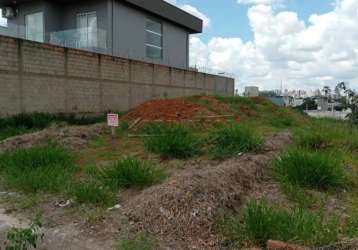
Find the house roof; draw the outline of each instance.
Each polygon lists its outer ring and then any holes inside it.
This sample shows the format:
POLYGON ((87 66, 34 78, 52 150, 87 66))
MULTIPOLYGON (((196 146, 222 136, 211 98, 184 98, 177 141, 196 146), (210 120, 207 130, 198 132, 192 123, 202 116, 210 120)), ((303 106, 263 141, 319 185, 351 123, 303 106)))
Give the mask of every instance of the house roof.
MULTIPOLYGON (((144 10, 173 22, 188 29, 192 33, 201 33, 203 29, 203 21, 200 19, 186 12, 175 6, 170 4, 165 1, 161 0, 119 0, 125 2, 131 5, 144 10)), ((0 7, 3 6, 22 3, 34 1, 32 0, 0 0, 0 7)), ((58 2, 62 3, 80 1, 78 0, 52 0, 52 2, 58 2)))

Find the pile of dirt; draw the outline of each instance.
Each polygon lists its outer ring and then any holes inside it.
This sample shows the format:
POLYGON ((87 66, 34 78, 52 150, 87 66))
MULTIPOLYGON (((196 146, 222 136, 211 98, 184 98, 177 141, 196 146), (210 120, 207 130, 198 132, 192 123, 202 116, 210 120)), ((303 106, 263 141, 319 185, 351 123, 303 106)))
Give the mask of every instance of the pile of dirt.
POLYGON ((0 153, 7 151, 12 151, 19 148, 28 148, 37 145, 47 143, 50 141, 54 141, 70 149, 79 149, 85 147, 90 140, 94 139, 98 136, 103 133, 106 128, 106 124, 95 124, 97 125, 85 126, 78 126, 62 127, 54 126, 44 130, 37 132, 18 136, 7 139, 0 142, 0 153))
MULTIPOLYGON (((265 170, 275 155, 292 141, 289 133, 281 133, 274 136, 267 141, 262 152, 258 154, 248 154, 236 159, 229 160, 217 165, 200 168, 191 167, 173 176, 164 183, 145 190, 134 198, 123 204, 123 212, 138 231, 145 230, 150 232, 159 237, 163 249, 218 249, 218 240, 214 233, 213 228, 215 221, 215 215, 219 209, 225 207, 237 210, 251 191, 257 188, 265 177, 265 170)), ((122 220, 120 218, 109 218, 112 223, 122 220)))
POLYGON ((233 112, 229 105, 223 102, 212 96, 193 96, 192 98, 195 103, 198 103, 209 108, 209 110, 213 111, 218 114, 224 114, 222 115, 228 114, 226 115, 233 114, 233 112))
POLYGON ((133 109, 126 114, 123 118, 125 120, 133 120, 140 119, 144 121, 180 121, 191 120, 203 117, 216 115, 214 112, 210 111, 205 107, 188 101, 177 99, 155 99, 146 102, 133 109))

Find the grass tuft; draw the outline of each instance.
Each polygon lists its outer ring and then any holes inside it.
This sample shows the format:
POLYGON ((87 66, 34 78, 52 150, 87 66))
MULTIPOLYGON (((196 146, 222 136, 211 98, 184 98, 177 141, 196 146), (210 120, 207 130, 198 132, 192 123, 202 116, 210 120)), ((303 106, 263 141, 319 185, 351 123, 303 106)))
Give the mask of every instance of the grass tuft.
POLYGON ((88 203, 103 206, 111 206, 115 204, 116 200, 116 194, 111 190, 107 187, 95 181, 91 180, 88 180, 73 184, 73 186, 71 190, 72 194, 76 199, 77 202, 82 203, 88 203))
POLYGON ((19 149, 13 152, 7 152, 0 155, 0 172, 2 172, 5 183, 10 187, 29 193, 34 193, 40 191, 58 192, 65 189, 71 178, 71 176, 75 169, 72 155, 62 147, 54 144, 51 144, 43 146, 38 146, 27 149, 19 149))
POLYGON ((127 239, 119 241, 117 248, 117 250, 152 250, 156 249, 154 241, 154 239, 150 236, 146 234, 142 233, 140 233, 133 239, 127 239))
POLYGON ((294 148, 285 153, 280 157, 276 159, 274 166, 275 173, 281 182, 299 186, 324 190, 334 187, 342 187, 345 183, 345 175, 343 167, 339 159, 331 154, 319 152, 310 152, 306 150, 298 148, 294 148))
POLYGON ((231 123, 221 126, 217 127, 211 131, 209 135, 210 149, 210 153, 214 155, 214 157, 220 158, 225 157, 237 155, 238 153, 250 151, 258 149, 262 143, 262 139, 259 137, 250 129, 234 122, 229 122, 231 123))
POLYGON ((146 161, 142 161, 132 157, 129 157, 122 160, 117 161, 116 163, 109 167, 103 170, 102 177, 104 178, 104 182, 109 186, 116 189, 123 188, 128 188, 133 187, 142 188, 156 184, 162 181, 166 176, 165 170, 155 165, 151 162, 146 161))
POLYGON ((266 242, 271 239, 311 246, 319 246, 331 243, 337 240, 339 231, 338 222, 336 218, 326 220, 322 214, 313 213, 303 209, 295 209, 291 210, 268 206, 265 202, 250 201, 244 208, 241 215, 227 217, 222 221, 221 230, 228 241, 232 241, 241 246, 248 243, 255 245, 265 246, 266 242))
POLYGON ((183 125, 179 124, 150 124, 144 128, 144 132, 150 136, 144 138, 144 144, 147 150, 154 153, 160 154, 164 157, 178 158, 181 159, 189 158, 199 153, 198 147, 199 141, 194 135, 192 129, 188 126, 183 125))

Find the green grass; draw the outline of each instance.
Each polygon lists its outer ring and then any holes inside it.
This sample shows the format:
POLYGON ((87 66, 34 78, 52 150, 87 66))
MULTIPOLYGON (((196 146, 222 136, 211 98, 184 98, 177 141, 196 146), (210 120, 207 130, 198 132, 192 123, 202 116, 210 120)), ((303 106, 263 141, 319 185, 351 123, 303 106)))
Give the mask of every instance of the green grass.
POLYGON ((310 152, 306 150, 298 148, 293 148, 276 159, 274 166, 274 170, 277 176, 282 183, 288 183, 295 185, 322 190, 326 190, 330 188, 341 187, 345 184, 345 176, 344 169, 341 162, 340 157, 331 153, 315 152, 310 152))
POLYGON ((111 166, 103 170, 102 177, 104 178, 104 182, 109 186, 116 189, 123 188, 131 188, 129 187, 142 188, 147 187, 161 182, 166 176, 165 170, 151 162, 147 161, 142 161, 133 157, 129 157, 118 161, 111 166))
POLYGON ((158 123, 156 124, 150 124, 143 129, 143 132, 151 136, 149 136, 144 138, 144 145, 147 150, 153 153, 159 154, 164 157, 184 159, 189 158, 199 153, 199 139, 193 134, 193 130, 188 126, 183 125, 179 124, 170 124, 158 123))
POLYGON ((209 138, 209 150, 212 155, 217 158, 228 157, 237 155, 239 153, 246 152, 258 149, 262 143, 262 139, 252 130, 235 122, 231 122, 224 125, 220 125, 209 132, 209 138))
POLYGON ((48 144, 50 145, 38 146, 27 149, 19 149, 13 152, 7 152, 0 155, 0 170, 4 182, 11 188, 30 193, 35 193, 39 191, 54 192, 59 192, 67 187, 75 168, 73 156, 66 149, 54 144, 48 144))
POLYGON ((290 117, 288 113, 283 111, 284 110, 280 110, 279 112, 278 110, 274 116, 273 115, 271 120, 270 118, 270 125, 277 128, 284 128, 291 127, 294 125, 295 121, 290 117))
POLYGON ((130 239, 120 240, 118 244, 116 249, 119 250, 154 250, 156 249, 153 237, 149 236, 148 234, 140 233, 134 239, 130 239))
POLYGON ((285 209, 277 207, 269 207, 266 202, 251 201, 243 208, 242 213, 238 216, 226 216, 220 223, 219 228, 224 237, 227 244, 234 244, 238 246, 248 245, 257 245, 264 246, 268 240, 279 240, 287 242, 302 244, 308 246, 320 246, 335 242, 338 238, 339 229, 337 219, 333 218, 327 219, 321 214, 302 209, 285 209))
POLYGON ((330 147, 330 142, 325 132, 319 129, 313 129, 313 128, 309 130, 304 130, 299 132, 296 135, 296 140, 295 138, 296 144, 300 147, 305 148, 309 150, 321 150, 330 147))
POLYGON ((92 180, 85 180, 77 183, 74 183, 72 187, 70 192, 75 198, 77 202, 81 203, 85 203, 92 204, 100 206, 113 206, 116 202, 116 196, 115 192, 107 187, 96 181, 92 180))

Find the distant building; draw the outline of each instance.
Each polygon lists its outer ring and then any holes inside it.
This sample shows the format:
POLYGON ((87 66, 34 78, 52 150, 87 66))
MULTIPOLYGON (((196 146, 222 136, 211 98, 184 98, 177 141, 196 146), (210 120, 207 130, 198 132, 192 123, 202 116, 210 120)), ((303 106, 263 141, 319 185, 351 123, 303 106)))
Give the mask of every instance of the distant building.
POLYGON ((328 99, 323 97, 319 97, 315 98, 315 101, 317 105, 317 110, 322 111, 328 111, 329 107, 328 99))
POLYGON ((272 97, 269 97, 269 101, 270 99, 274 104, 278 106, 285 107, 286 105, 285 100, 283 96, 276 96, 272 97))
POLYGON ((258 97, 260 93, 259 91, 259 87, 253 86, 249 86, 245 87, 245 89, 244 96, 247 97, 258 97))

